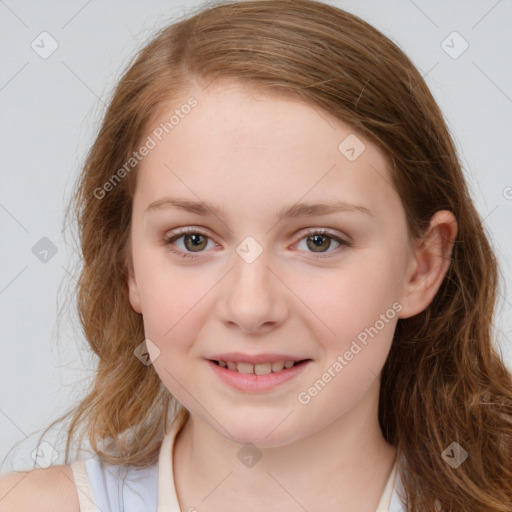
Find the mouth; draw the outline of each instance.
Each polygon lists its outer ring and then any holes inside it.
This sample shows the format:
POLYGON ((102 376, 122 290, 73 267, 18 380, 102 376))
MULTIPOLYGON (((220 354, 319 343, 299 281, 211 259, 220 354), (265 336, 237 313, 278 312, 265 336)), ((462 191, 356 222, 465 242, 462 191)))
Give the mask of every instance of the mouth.
POLYGON ((239 373, 248 375, 252 374, 257 375, 268 375, 274 373, 282 373, 294 367, 299 366, 311 361, 311 358, 298 361, 279 361, 254 364, 245 362, 240 362, 217 360, 209 360, 218 366, 235 373, 239 373))

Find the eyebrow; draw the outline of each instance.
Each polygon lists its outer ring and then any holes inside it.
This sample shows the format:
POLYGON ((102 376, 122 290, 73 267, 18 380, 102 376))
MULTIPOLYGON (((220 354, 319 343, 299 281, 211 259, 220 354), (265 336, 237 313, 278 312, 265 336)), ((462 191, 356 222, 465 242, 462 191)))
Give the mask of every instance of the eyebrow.
MULTIPOLYGON (((315 216, 326 215, 339 212, 346 212, 359 213, 374 217, 374 213, 364 206, 352 204, 344 201, 334 201, 336 202, 318 204, 298 203, 280 210, 277 214, 277 221, 288 219, 309 216, 315 216)), ((171 208, 177 208, 201 216, 205 216, 214 215, 224 221, 223 208, 218 208, 214 205, 208 202, 202 201, 193 201, 185 199, 169 197, 167 196, 150 203, 145 210, 144 215, 154 211, 171 208)))

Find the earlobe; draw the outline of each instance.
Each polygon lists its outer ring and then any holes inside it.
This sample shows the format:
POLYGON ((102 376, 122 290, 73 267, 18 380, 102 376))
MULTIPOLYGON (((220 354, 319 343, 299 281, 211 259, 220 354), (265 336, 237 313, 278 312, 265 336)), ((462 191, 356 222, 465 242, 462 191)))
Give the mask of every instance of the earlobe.
POLYGON ((425 310, 434 298, 450 266, 453 247, 457 233, 457 223, 453 213, 443 210, 438 212, 432 217, 430 225, 422 239, 418 241, 411 259, 411 264, 404 285, 404 293, 401 301, 403 308, 400 314, 400 318, 407 318, 415 315, 425 310))
POLYGON ((135 312, 142 314, 142 311, 140 297, 134 273, 133 266, 129 263, 127 266, 127 275, 128 295, 129 301, 131 305, 135 312))

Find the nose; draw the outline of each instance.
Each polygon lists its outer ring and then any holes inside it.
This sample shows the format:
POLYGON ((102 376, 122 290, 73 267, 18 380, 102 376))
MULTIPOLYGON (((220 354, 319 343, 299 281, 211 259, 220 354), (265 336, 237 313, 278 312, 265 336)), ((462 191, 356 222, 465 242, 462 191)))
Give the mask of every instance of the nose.
POLYGON ((238 255, 235 256, 232 270, 224 281, 221 298, 219 303, 220 315, 223 322, 232 326, 237 326, 243 333, 253 333, 264 332, 279 327, 286 319, 289 313, 288 308, 287 289, 278 275, 270 266, 270 262, 264 250, 254 261, 247 260, 238 255))

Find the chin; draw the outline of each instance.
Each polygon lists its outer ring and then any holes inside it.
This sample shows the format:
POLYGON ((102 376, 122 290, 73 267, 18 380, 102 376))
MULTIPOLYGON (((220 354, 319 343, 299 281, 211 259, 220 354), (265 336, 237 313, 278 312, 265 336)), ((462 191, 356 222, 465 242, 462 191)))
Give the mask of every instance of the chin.
POLYGON ((249 418, 240 416, 236 418, 227 419, 225 424, 231 435, 223 433, 227 438, 236 443, 243 445, 250 443, 262 448, 269 448, 282 446, 290 443, 301 437, 295 424, 288 420, 282 421, 287 416, 282 414, 278 417, 272 415, 257 417, 255 412, 249 418))

